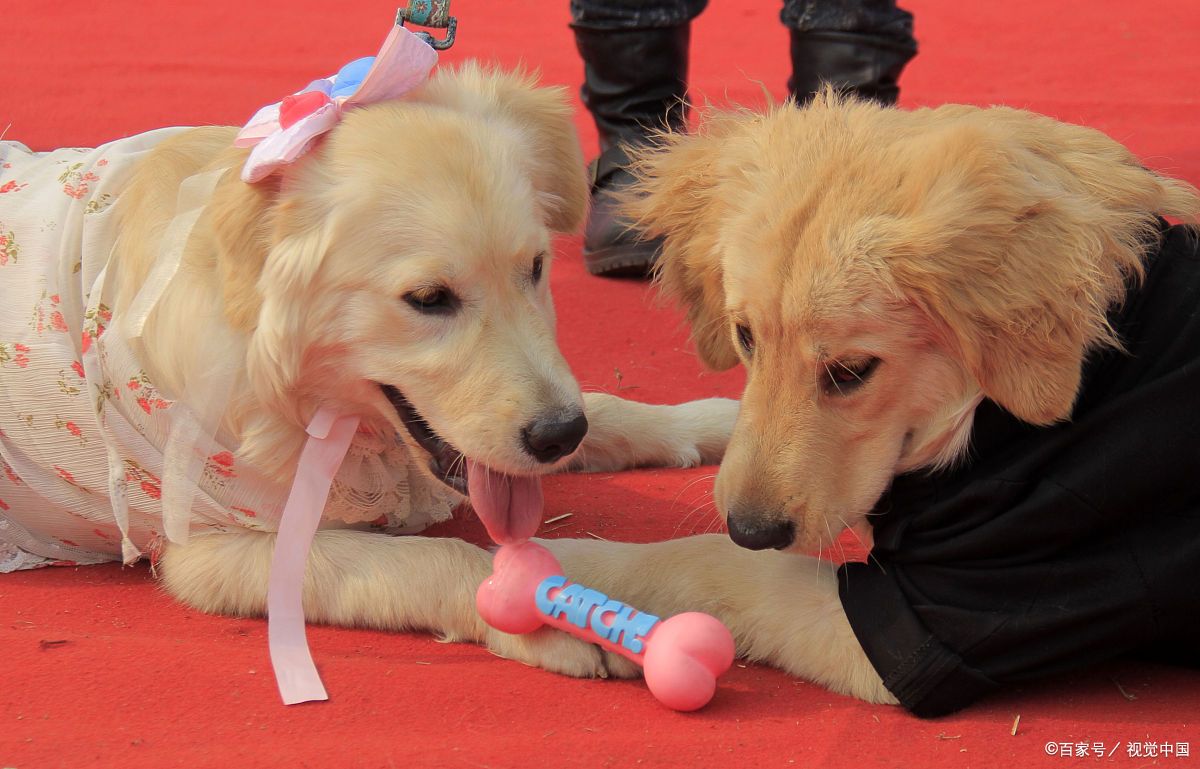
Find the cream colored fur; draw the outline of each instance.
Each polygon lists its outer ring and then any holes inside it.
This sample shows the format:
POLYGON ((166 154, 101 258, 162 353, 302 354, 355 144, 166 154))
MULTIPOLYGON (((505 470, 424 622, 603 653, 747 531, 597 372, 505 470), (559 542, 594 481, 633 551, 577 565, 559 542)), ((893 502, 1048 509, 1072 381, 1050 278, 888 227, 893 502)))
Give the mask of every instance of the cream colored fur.
MULTIPOLYGON (((186 177, 213 169, 222 176, 192 234, 179 274, 147 323, 141 361, 162 390, 177 396, 212 385, 213 372, 232 371, 235 398, 219 429, 241 457, 282 482, 292 473, 309 418, 322 405, 362 416, 362 425, 380 435, 404 435, 414 462, 425 468, 430 458, 411 437, 379 385, 397 386, 437 433, 469 457, 507 473, 530 474, 556 469, 611 470, 638 465, 688 465, 719 460, 736 415, 736 402, 714 399, 669 407, 636 404, 603 394, 582 395, 556 345, 549 281, 552 231, 572 231, 582 221, 587 195, 582 162, 568 104, 559 90, 535 88, 527 78, 468 67, 440 74, 413 97, 352 111, 321 145, 279 177, 251 186, 237 179, 246 152, 232 148, 233 128, 200 128, 167 141, 146 159, 119 203, 116 317, 122 318, 148 274, 186 177), (520 446, 521 427, 540 414, 575 410, 584 407, 593 429, 574 457, 551 468, 536 462, 520 446), (402 297, 441 288, 453 291, 462 305, 452 318, 420 314, 402 297), (537 256, 546 259, 541 280, 532 277, 537 256)), ((447 638, 485 643, 498 654, 574 675, 628 674, 628 664, 601 656, 596 648, 549 631, 518 638, 487 630, 474 611, 474 591, 490 570, 490 554, 459 541, 330 530, 317 534, 304 587, 306 614, 315 621, 396 630, 427 629, 447 638)), ((263 614, 273 535, 244 531, 193 537, 186 546, 167 545, 160 565, 163 582, 172 595, 200 610, 240 615, 263 614)))

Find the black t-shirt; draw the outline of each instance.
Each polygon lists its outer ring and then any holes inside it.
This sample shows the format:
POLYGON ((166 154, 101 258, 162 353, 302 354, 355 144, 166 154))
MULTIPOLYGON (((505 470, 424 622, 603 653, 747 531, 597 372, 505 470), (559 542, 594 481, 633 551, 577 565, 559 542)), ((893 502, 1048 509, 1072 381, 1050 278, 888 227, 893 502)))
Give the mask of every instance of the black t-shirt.
POLYGON ((976 410, 969 460, 960 468, 935 474, 898 476, 871 516, 876 542, 869 562, 845 564, 839 572, 841 599, 857 637, 890 691, 915 715, 938 716, 961 708, 1000 686, 1081 667, 1126 653, 1142 653, 1184 664, 1200 665, 1200 245, 1196 229, 1162 224, 1160 247, 1147 262, 1147 278, 1109 318, 1129 353, 1109 350, 1088 361, 1070 422, 1039 428, 1021 422, 988 400, 976 410))

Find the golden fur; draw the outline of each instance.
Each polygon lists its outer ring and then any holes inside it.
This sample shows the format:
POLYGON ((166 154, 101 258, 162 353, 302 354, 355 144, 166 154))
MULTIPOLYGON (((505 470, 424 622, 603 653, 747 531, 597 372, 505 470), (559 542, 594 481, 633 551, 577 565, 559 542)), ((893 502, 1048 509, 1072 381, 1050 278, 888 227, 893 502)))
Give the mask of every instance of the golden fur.
POLYGON ((987 397, 1027 422, 1042 425, 1068 418, 1076 396, 1084 357, 1098 347, 1117 344, 1104 316, 1123 297, 1126 278, 1140 275, 1143 243, 1153 242, 1157 214, 1191 216, 1200 209, 1194 189, 1146 170, 1129 151, 1097 131, 1008 108, 983 109, 955 105, 909 112, 841 99, 829 91, 804 110, 785 105, 764 115, 737 113, 715 117, 701 135, 668 137, 665 147, 641 158, 643 198, 630 205, 651 233, 669 235, 659 274, 664 288, 688 305, 696 342, 706 363, 721 369, 743 361, 749 374, 741 414, 717 484, 717 506, 732 514, 794 519, 802 548, 817 548, 846 526, 860 522, 896 473, 951 464, 962 455, 979 399, 987 397), (862 388, 845 394, 830 375, 872 357, 882 361, 862 388), (752 330, 753 352, 738 344, 737 324, 752 330))
MULTIPOLYGON (((810 551, 829 544, 844 528, 861 523, 897 473, 955 463, 965 452, 975 408, 986 396, 1029 423, 1043 425, 1068 418, 1079 387, 1082 361, 1092 350, 1117 344, 1104 313, 1123 300, 1125 281, 1141 276, 1144 244, 1155 243, 1156 214, 1194 219, 1200 208, 1196 190, 1144 168, 1129 151, 1099 132, 1013 109, 958 106, 904 111, 844 100, 827 91, 809 106, 711 115, 699 133, 669 135, 638 158, 639 189, 627 201, 630 213, 650 235, 667 237, 659 267, 661 285, 686 306, 699 355, 713 368, 744 364, 748 379, 736 426, 716 483, 714 498, 720 514, 749 527, 793 524, 791 551, 810 551)), ((577 542, 554 543, 573 575, 654 613, 710 610, 730 625, 741 653, 872 702, 894 702, 860 647, 841 607, 833 565, 807 555, 739 549, 728 537, 711 535, 646 546, 577 542)))
MULTIPOLYGON (((430 456, 410 434, 379 385, 398 387, 434 431, 467 456, 509 474, 536 474, 552 469, 612 469, 645 464, 692 464, 719 459, 733 422, 737 403, 716 398, 673 407, 637 404, 599 393, 583 396, 556 346, 549 278, 552 231, 570 231, 581 223, 587 198, 583 164, 568 105, 560 90, 535 88, 530 79, 469 66, 439 75, 412 97, 351 111, 320 145, 278 177, 250 186, 237 178, 247 151, 232 148, 234 128, 199 128, 166 141, 143 162, 118 204, 120 231, 113 270, 118 282, 115 317, 123 318, 149 273, 185 180, 197 172, 214 171, 221 176, 188 241, 180 271, 145 326, 140 360, 161 389, 178 397, 205 393, 219 372, 232 372, 234 399, 219 428, 243 459, 281 482, 289 480, 311 416, 320 405, 362 415, 362 424, 379 435, 404 435, 413 462, 427 468, 430 456), (575 413, 585 408, 593 429, 573 457, 549 466, 536 462, 520 445, 521 428, 543 413, 575 413), (452 318, 417 313, 402 297, 439 288, 452 290, 462 305, 452 318), (540 254, 546 258, 540 281, 531 267, 540 254)), ((498 653, 579 676, 629 672, 629 666, 563 634, 546 632, 515 638, 487 629, 474 611, 474 591, 490 570, 489 553, 456 540, 395 537, 354 531, 319 531, 306 574, 305 611, 314 621, 392 629, 426 628, 448 638, 483 642, 498 653)), ((160 568, 164 584, 175 597, 205 611, 262 615, 273 536, 248 530, 194 537, 184 546, 167 545, 160 568)))
MULTIPOLYGON (((1126 150, 1099 133, 1014 110, 959 107, 904 112, 840 100, 827 92, 807 108, 715 115, 699 134, 670 136, 638 161, 643 197, 630 210, 653 234, 666 234, 661 284, 687 306, 699 353, 714 368, 746 364, 749 380, 714 494, 721 514, 795 523, 795 551, 818 547, 863 518, 895 473, 952 463, 963 454, 976 405, 986 396, 1032 424, 1047 424, 1068 417, 1088 351, 1116 343, 1103 317, 1141 267, 1140 237, 1153 227, 1153 214, 1195 216, 1200 202, 1192 188, 1147 171, 1126 150), (841 394, 833 375, 875 356, 882 361, 862 386, 841 394), (753 351, 739 343, 738 324, 753 332, 753 351)), ((153 323, 148 364, 169 390, 202 375, 215 356, 245 356, 236 405, 223 426, 259 465, 283 477, 302 441, 304 419, 323 401, 359 411, 404 434, 373 381, 396 382, 442 435, 463 450, 509 472, 535 471, 513 446, 512 431, 541 406, 578 403, 579 393, 553 343, 553 315, 547 292, 521 283, 531 255, 548 246, 548 231, 578 224, 585 196, 577 149, 562 97, 514 78, 469 69, 439 78, 409 103, 372 107, 355 114, 283 187, 223 181, 188 253, 188 278, 153 323), (395 297, 431 281, 452 282, 470 295, 479 312, 444 336, 405 315, 395 297), (217 305, 225 333, 195 341, 193 319, 217 305)), ((709 610, 730 626, 741 654, 872 702, 894 702, 856 640, 840 604, 834 566, 811 556, 740 549, 726 536, 709 535, 647 545, 575 540, 548 541, 571 577, 656 614, 709 610)), ((574 675, 631 675, 629 664, 556 632, 510 637, 484 627, 473 610, 474 589, 491 567, 488 553, 458 541, 321 531, 306 575, 305 610, 316 621, 391 629, 428 628, 448 638, 483 642, 499 653, 574 675)), ((588 393, 583 399, 593 429, 570 466, 595 469, 654 463, 692 464, 720 457, 736 411, 718 400, 661 408, 588 393)), ((245 532, 200 538, 165 552, 163 579, 174 596, 208 611, 262 614, 272 536, 245 532)), ((121 271, 127 302, 153 259, 139 244, 153 243, 171 214, 179 181, 201 167, 238 167, 228 131, 204 128, 157 152, 131 196, 121 271)))

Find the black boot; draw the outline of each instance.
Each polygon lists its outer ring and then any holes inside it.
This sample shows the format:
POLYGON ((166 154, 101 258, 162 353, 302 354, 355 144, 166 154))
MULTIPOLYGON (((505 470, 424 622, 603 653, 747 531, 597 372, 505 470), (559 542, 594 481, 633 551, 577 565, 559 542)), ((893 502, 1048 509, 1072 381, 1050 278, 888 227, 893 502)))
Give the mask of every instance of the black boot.
POLYGON ((828 82, 839 91, 888 105, 895 104, 899 95, 898 80, 905 65, 916 53, 916 40, 853 32, 815 32, 791 30, 791 56, 793 73, 788 82, 789 93, 801 104, 805 103, 828 82))
POLYGON ((643 240, 629 229, 629 222, 618 215, 614 192, 628 187, 634 181, 626 169, 628 158, 623 147, 642 145, 649 141, 653 131, 667 127, 678 131, 686 126, 685 94, 690 27, 686 24, 677 27, 617 30, 574 27, 577 46, 585 64, 585 82, 580 92, 597 125, 602 152, 593 165, 591 207, 585 230, 583 254, 586 268, 595 275, 645 277, 652 268, 660 247, 658 240, 643 240))

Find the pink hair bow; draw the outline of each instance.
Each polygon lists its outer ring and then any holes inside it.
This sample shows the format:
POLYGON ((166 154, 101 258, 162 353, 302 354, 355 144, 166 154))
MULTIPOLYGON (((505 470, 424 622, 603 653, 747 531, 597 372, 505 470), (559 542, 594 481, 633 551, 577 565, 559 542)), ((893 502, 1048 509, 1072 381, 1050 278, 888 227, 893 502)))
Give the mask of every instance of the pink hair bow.
POLYGON ((241 175, 242 180, 249 183, 260 181, 307 152, 316 139, 336 126, 344 112, 353 108, 400 97, 423 83, 437 61, 437 53, 430 45, 408 30, 398 25, 393 27, 377 55, 350 62, 335 75, 315 81, 301 91, 258 111, 236 136, 235 146, 252 148, 241 175))

